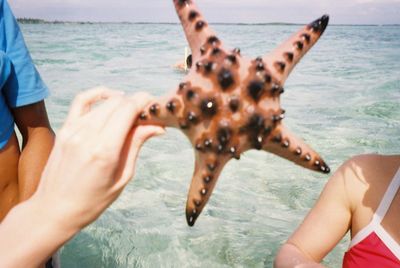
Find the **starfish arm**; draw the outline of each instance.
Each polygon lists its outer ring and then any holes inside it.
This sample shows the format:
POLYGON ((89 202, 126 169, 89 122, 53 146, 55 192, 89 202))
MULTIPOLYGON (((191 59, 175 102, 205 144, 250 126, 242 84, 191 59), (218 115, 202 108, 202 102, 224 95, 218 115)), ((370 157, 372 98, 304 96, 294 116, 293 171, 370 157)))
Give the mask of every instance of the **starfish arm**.
POLYGON ((181 22, 187 39, 192 52, 193 57, 195 60, 200 58, 204 52, 202 47, 211 37, 215 37, 215 33, 207 23, 196 5, 193 0, 174 0, 176 11, 181 22))
POLYGON ((277 127, 263 147, 264 150, 279 156, 295 163, 296 164, 311 170, 320 172, 325 173, 330 173, 330 169, 328 166, 318 153, 316 152, 302 140, 298 138, 292 133, 285 127, 285 126, 281 125, 277 127))
POLYGON ((174 94, 156 99, 147 106, 142 112, 139 116, 139 125, 158 125, 164 127, 180 128, 180 123, 182 123, 184 116, 183 112, 184 110, 182 96, 174 92, 174 94))
POLYGON ((273 51, 265 56, 263 58, 273 76, 277 78, 281 84, 283 84, 295 66, 301 59, 313 46, 319 39, 321 37, 327 26, 329 21, 329 16, 325 15, 304 27, 273 51))
POLYGON ((211 195, 216 184, 220 174, 223 168, 230 158, 225 157, 221 158, 215 155, 211 154, 204 154, 196 153, 196 161, 194 173, 188 194, 187 202, 186 207, 186 216, 187 222, 189 226, 193 226, 195 223, 198 217, 207 203, 211 195))

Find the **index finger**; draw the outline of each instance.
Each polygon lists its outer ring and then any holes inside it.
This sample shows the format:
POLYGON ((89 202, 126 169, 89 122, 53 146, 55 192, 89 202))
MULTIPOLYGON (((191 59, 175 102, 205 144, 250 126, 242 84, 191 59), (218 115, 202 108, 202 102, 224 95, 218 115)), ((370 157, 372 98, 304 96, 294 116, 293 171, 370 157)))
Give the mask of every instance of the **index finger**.
POLYGON ((67 119, 67 121, 73 120, 82 116, 87 113, 91 110, 92 105, 101 100, 105 100, 111 97, 125 94, 122 91, 112 90, 105 87, 97 87, 92 89, 85 91, 77 95, 72 104, 67 119))
MULTIPOLYGON (((134 126, 137 119, 140 113, 153 99, 151 96, 145 93, 138 93, 134 95, 126 98, 120 105, 112 114, 104 125, 104 127, 99 133, 102 144, 107 148, 111 150, 120 152, 127 136, 130 131, 134 126)), ((97 116, 94 112, 92 116, 97 116)))

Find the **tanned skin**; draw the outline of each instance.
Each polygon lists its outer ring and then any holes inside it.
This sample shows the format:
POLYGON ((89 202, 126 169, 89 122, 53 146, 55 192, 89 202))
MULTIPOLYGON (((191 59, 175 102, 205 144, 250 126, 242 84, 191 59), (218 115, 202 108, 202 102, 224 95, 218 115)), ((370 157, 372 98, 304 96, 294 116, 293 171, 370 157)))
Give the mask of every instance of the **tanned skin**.
POLYGON ((17 139, 14 133, 8 143, 4 148, 0 150, 0 221, 3 219, 10 209, 18 203, 19 196, 18 183, 18 164, 20 152, 17 139))
POLYGON ((53 146, 55 137, 53 130, 51 129, 47 114, 44 101, 13 109, 12 110, 15 122, 22 136, 22 146, 20 148, 15 132, 6 146, 0 152, 0 222, 14 205, 23 201, 29 199, 36 190, 43 170, 53 146))

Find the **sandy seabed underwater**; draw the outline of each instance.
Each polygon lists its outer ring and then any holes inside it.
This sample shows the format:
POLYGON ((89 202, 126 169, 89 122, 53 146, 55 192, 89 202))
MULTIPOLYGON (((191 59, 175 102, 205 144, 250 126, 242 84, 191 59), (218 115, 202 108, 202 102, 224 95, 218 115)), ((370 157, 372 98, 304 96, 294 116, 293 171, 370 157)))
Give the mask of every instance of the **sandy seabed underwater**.
MULTIPOLYGON (((166 135, 149 141, 142 150, 137 166, 136 176, 116 203, 98 220, 88 227, 61 249, 62 267, 271 267, 277 250, 301 221, 316 199, 329 177, 303 169, 285 160, 264 152, 252 151, 245 153, 240 161, 231 161, 222 174, 210 201, 193 229, 187 226, 184 214, 187 193, 193 170, 194 154, 189 142, 180 131, 169 129, 166 135)), ((399 154, 400 150, 400 26, 329 26, 322 38, 295 69, 286 84, 286 92, 281 98, 282 106, 287 112, 286 125, 320 153, 334 170, 344 161, 353 155, 364 153, 399 154)), ((146 91, 159 97, 177 86, 183 75, 170 67, 182 58, 186 42, 180 25, 170 24, 23 24, 22 29, 33 58, 52 93, 47 103, 50 120, 56 130, 61 127, 72 99, 79 91, 98 85, 104 85, 129 92, 146 91)), ((270 51, 300 27, 293 25, 214 25, 215 29, 228 46, 241 48, 242 54, 255 57, 270 51)), ((343 253, 347 249, 349 238, 345 238, 324 261, 330 267, 341 267, 343 253)))

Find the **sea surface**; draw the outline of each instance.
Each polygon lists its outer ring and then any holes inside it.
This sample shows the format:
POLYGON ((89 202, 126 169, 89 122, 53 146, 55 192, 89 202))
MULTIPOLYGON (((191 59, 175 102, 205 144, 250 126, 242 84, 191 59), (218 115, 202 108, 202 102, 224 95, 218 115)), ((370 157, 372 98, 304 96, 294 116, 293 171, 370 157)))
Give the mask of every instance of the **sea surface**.
MULTIPOLYGON (((119 199, 94 223, 83 230, 61 249, 62 267, 271 267, 278 249, 300 223, 317 198, 329 177, 306 170, 268 153, 255 151, 246 152, 240 161, 231 161, 223 171, 213 195, 193 229, 187 226, 184 213, 187 194, 193 170, 193 151, 186 137, 177 130, 169 129, 165 136, 153 139, 144 146, 137 164, 136 176, 119 199)), ((400 26, 329 26, 322 38, 295 69, 286 84, 286 93, 280 98, 288 116, 284 121, 289 128, 304 139, 323 156, 334 171, 342 162, 354 155, 365 153, 398 154, 400 150, 400 26)), ((71 24, 23 24, 22 29, 33 58, 51 91, 51 96, 47 101, 47 109, 53 126, 57 131, 61 127, 71 102, 75 95, 83 90, 99 85, 105 85, 131 93, 146 91, 158 97, 175 88, 184 75, 170 66, 182 60, 186 44, 181 26, 173 24, 71 24)), ((230 47, 240 47, 244 55, 255 57, 270 51, 300 27, 295 25, 214 25, 215 29, 230 47)), ((350 240, 347 235, 323 262, 330 267, 339 267, 350 240)))

